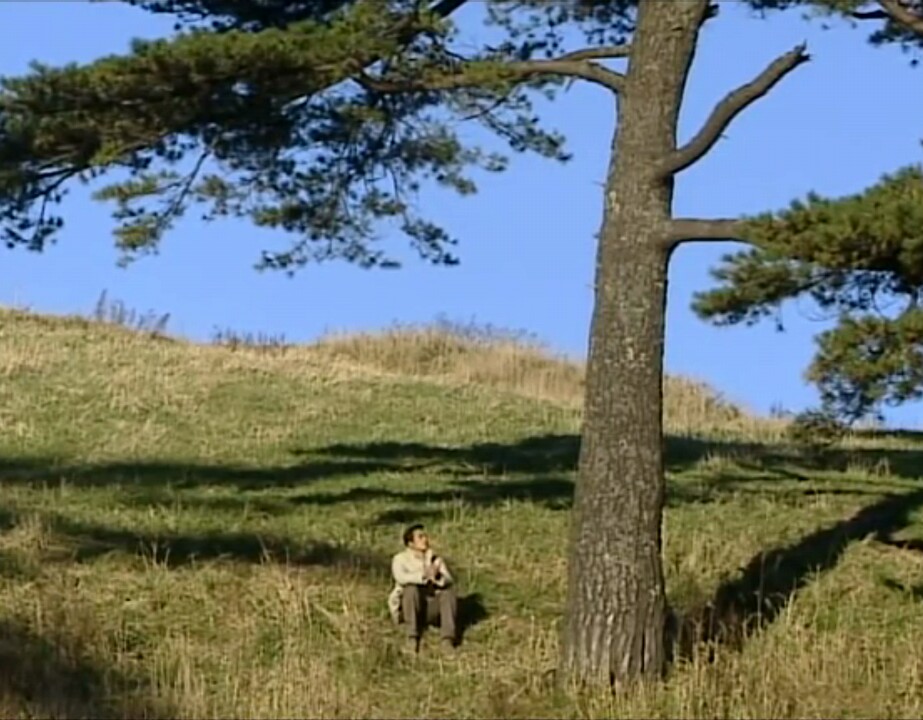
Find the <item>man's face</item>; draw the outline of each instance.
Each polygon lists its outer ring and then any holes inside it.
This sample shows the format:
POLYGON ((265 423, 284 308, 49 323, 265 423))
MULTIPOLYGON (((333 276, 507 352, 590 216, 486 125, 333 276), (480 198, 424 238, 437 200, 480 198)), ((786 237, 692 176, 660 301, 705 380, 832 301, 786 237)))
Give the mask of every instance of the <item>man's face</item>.
POLYGON ((429 538, 426 531, 417 529, 419 530, 414 530, 409 547, 414 550, 421 552, 424 552, 429 549, 430 545, 429 538))

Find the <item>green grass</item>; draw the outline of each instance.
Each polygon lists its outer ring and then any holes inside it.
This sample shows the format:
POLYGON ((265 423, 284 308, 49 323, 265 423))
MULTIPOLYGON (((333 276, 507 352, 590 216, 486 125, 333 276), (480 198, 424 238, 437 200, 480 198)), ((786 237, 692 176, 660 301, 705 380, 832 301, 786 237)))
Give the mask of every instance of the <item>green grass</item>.
POLYGON ((564 692, 551 683, 565 586, 567 527, 579 428, 580 367, 520 341, 421 329, 322 341, 313 347, 200 346, 93 322, 0 311, 0 714, 4 717, 917 717, 923 714, 923 507, 923 442, 911 434, 855 436, 820 456, 783 445, 784 423, 749 416, 695 382, 674 378, 667 381, 669 496, 665 526, 665 566, 677 640, 669 679, 614 697, 564 692), (456 658, 443 659, 430 642, 416 661, 400 653, 401 637, 387 618, 388 561, 406 521, 423 520, 459 575, 468 627, 456 658))

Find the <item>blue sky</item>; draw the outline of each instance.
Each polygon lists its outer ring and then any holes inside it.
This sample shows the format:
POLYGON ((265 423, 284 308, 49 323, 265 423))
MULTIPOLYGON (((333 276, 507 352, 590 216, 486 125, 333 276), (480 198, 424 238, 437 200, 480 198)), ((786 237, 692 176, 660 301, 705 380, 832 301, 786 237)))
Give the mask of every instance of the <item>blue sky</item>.
MULTIPOLYGON (((439 315, 531 330, 557 350, 584 357, 591 309, 592 266, 602 203, 602 182, 615 107, 602 89, 577 85, 544 112, 549 124, 567 133, 575 159, 564 167, 524 155, 516 158, 510 171, 483 179, 478 196, 463 199, 441 191, 425 192, 426 210, 462 239, 460 267, 436 268, 411 261, 400 271, 364 271, 338 262, 309 267, 294 278, 252 270, 261 249, 284 246, 287 237, 235 221, 204 225, 191 214, 166 240, 159 255, 142 259, 125 269, 117 268, 108 207, 90 200, 87 190, 76 188, 65 205, 67 229, 44 255, 4 251, 0 265, 0 302, 53 313, 89 312, 102 290, 140 311, 170 312, 172 332, 207 341, 216 328, 282 334, 292 341, 308 341, 327 330, 369 330, 400 322, 425 322, 439 315)), ((839 23, 827 31, 793 11, 761 22, 735 3, 725 1, 721 17, 704 28, 684 107, 681 140, 693 133, 722 94, 753 77, 773 58, 805 39, 814 58, 736 120, 706 160, 679 176, 676 214, 717 218, 777 208, 813 189, 832 196, 859 191, 890 170, 921 160, 923 93, 917 92, 923 77, 896 48, 875 49, 867 44, 865 31, 839 23)), ((714 328, 696 319, 688 308, 692 293, 709 286, 708 270, 734 243, 685 245, 674 256, 670 275, 667 370, 707 380, 731 398, 763 413, 776 403, 797 411, 815 402, 816 394, 801 378, 813 352, 813 336, 825 327, 807 308, 785 307, 786 333, 779 334, 768 324, 754 328, 714 328)), ((126 49, 131 38, 167 35, 171 22, 114 2, 0 2, 4 41, 0 49, 0 76, 22 73, 33 58, 51 64, 87 60, 126 49)), ((889 424, 918 427, 918 405, 888 412, 889 424)), ((479 28, 469 23, 465 35, 476 38, 479 28)), ((399 250, 402 238, 395 236, 389 246, 399 250)))

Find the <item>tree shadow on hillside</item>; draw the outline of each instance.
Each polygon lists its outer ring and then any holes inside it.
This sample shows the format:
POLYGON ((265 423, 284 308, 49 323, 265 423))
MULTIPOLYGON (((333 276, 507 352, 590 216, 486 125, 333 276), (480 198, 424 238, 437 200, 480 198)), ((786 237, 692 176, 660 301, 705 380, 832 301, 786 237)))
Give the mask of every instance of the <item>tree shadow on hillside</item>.
POLYGON ((897 448, 843 447, 834 446, 817 450, 774 444, 691 438, 670 438, 667 443, 667 465, 673 471, 687 470, 710 457, 720 457, 731 461, 742 468, 754 470, 770 470, 788 475, 793 480, 807 479, 793 468, 816 471, 844 472, 852 467, 858 470, 864 468, 897 478, 912 479, 923 478, 923 438, 909 432, 876 432, 855 433, 860 438, 879 441, 892 439, 913 440, 915 444, 911 447, 897 448))
POLYGON ((580 441, 579 434, 550 434, 530 437, 511 443, 480 443, 459 447, 438 446, 418 443, 386 442, 363 444, 335 444, 314 450, 297 453, 306 456, 336 457, 376 461, 394 467, 405 465, 413 467, 441 467, 467 474, 496 475, 561 472, 576 470, 580 441))
MULTIPOLYGON (((91 487, 118 485, 128 488, 166 488, 188 490, 206 486, 232 487, 244 491, 307 486, 317 481, 343 477, 360 477, 375 473, 427 473, 468 478, 569 473, 577 469, 580 435, 570 434, 532 436, 512 443, 478 443, 461 447, 446 447, 415 443, 388 442, 364 444, 340 444, 292 452, 301 462, 285 466, 263 467, 140 460, 89 464, 27 458, 0 460, 0 483, 12 485, 91 487)), ((792 467, 841 470, 854 461, 870 466, 882 461, 893 476, 915 478, 923 475, 923 440, 919 449, 893 450, 858 449, 825 451, 816 455, 799 454, 776 445, 706 440, 684 437, 666 437, 666 468, 674 473, 690 469, 714 455, 727 458, 743 469, 770 472, 796 480, 803 479, 792 467)))
POLYGON ((300 543, 287 539, 250 533, 224 533, 218 532, 197 534, 137 532, 74 521, 58 516, 52 520, 51 525, 54 531, 67 539, 73 546, 73 558, 79 562, 88 562, 114 552, 144 557, 151 562, 172 568, 193 564, 197 561, 223 560, 256 564, 273 563, 304 567, 325 567, 348 573, 352 572, 373 578, 385 577, 389 571, 389 559, 381 554, 366 550, 359 550, 323 541, 300 543))
POLYGON ((262 467, 217 464, 213 465, 178 461, 174 462, 141 460, 92 463, 64 463, 59 461, 24 458, 25 459, 0 461, 0 484, 51 487, 63 485, 76 488, 108 487, 116 485, 129 488, 155 488, 192 489, 205 486, 233 487, 245 491, 250 491, 307 485, 314 481, 345 476, 361 476, 396 469, 390 464, 365 460, 332 460, 320 458, 294 465, 262 467))
MULTIPOLYGON (((387 523, 439 517, 452 513, 451 502, 480 507, 512 500, 527 500, 551 509, 567 509, 572 505, 573 483, 569 476, 548 477, 548 473, 562 473, 576 469, 580 438, 576 435, 544 435, 508 444, 477 444, 466 447, 439 447, 413 443, 377 443, 362 445, 333 445, 314 451, 322 456, 357 459, 413 468, 415 463, 444 469, 455 477, 447 489, 406 491, 377 487, 355 488, 339 493, 306 493, 291 501, 303 504, 324 505, 378 500, 399 501, 405 505, 379 514, 376 522, 387 523), (443 508, 424 507, 442 503, 443 508), (523 479, 509 476, 534 475, 523 479)), ((902 490, 907 486, 878 479, 874 489, 854 487, 796 487, 809 479, 797 470, 811 461, 773 445, 672 437, 666 439, 666 466, 672 473, 687 470, 715 455, 732 461, 727 470, 710 469, 699 483, 668 483, 667 506, 718 501, 728 492, 770 492, 797 505, 806 497, 825 494, 878 497, 889 489, 902 490), (789 481, 782 490, 777 481, 789 481)), ((883 451, 853 450, 829 457, 831 464, 845 466, 848 461, 874 462, 885 456, 893 472, 914 478, 923 473, 923 451, 901 450, 883 451)))
POLYGON ((571 479, 559 477, 538 477, 529 479, 496 481, 472 480, 458 480, 450 482, 448 488, 440 490, 393 490, 385 488, 354 488, 338 493, 310 493, 290 498, 291 503, 304 506, 322 506, 378 500, 384 500, 403 503, 403 507, 391 509, 381 513, 375 518, 376 525, 436 518, 452 512, 453 505, 483 508, 511 501, 527 501, 546 508, 556 510, 568 509, 572 502, 574 484, 571 479))
MULTIPOLYGON (((307 451, 295 451, 302 462, 278 467, 247 467, 174 462, 132 461, 94 464, 64 463, 31 458, 0 460, 0 483, 12 485, 87 487, 117 486, 126 491, 124 502, 153 505, 180 500, 181 504, 233 511, 253 511, 266 515, 282 515, 300 506, 383 500, 402 504, 375 518, 380 524, 437 517, 453 511, 452 502, 481 507, 524 499, 558 511, 571 507, 573 488, 569 475, 577 465, 580 437, 566 434, 537 436, 510 443, 481 443, 463 447, 444 447, 415 443, 338 444, 307 451), (439 489, 410 491, 383 487, 355 488, 339 493, 309 491, 315 481, 344 477, 356 479, 375 472, 439 474, 447 478, 439 489), (307 492, 297 496, 263 497, 263 490, 303 487, 307 492), (240 491, 237 495, 209 497, 192 492, 205 486, 240 491)), ((853 488, 794 488, 807 478, 798 471, 810 462, 776 446, 667 437, 666 467, 674 473, 695 468, 697 463, 716 456, 730 460, 727 469, 709 466, 696 482, 670 483, 667 496, 668 505, 719 501, 729 492, 771 492, 793 503, 806 494, 834 493, 859 495, 864 491, 853 488), (766 481, 791 480, 786 486, 768 486, 766 481)), ((885 458, 892 473, 915 478, 923 471, 923 450, 851 450, 847 453, 829 453, 825 461, 833 464, 859 461, 869 463, 885 458)))
POLYGON ((150 718, 166 718, 177 717, 176 711, 159 702, 145 700, 141 698, 147 688, 144 682, 92 660, 83 652, 77 639, 42 636, 26 626, 10 620, 1 620, 0 625, 0 707, 26 717, 150 718))
MULTIPOLYGON (((498 475, 567 472, 576 470, 581 436, 574 434, 532 436, 512 443, 483 443, 462 447, 444 447, 413 443, 398 443, 392 442, 348 445, 338 444, 300 453, 306 456, 348 459, 355 461, 376 462, 396 468, 439 468, 461 475, 498 475)), ((906 449, 833 448, 816 453, 810 453, 774 444, 668 436, 665 440, 665 465, 668 471, 683 472, 712 457, 725 458, 747 469, 769 470, 794 480, 805 480, 792 466, 814 469, 843 470, 849 463, 860 462, 870 467, 879 461, 886 462, 891 475, 913 479, 923 476, 923 437, 918 448, 906 449)), ((880 438, 891 438, 893 433, 877 433, 880 438)))
MULTIPOLYGON (((523 479, 500 478, 490 479, 477 479, 463 478, 449 481, 442 490, 400 490, 378 487, 356 487, 339 492, 311 492, 286 498, 287 502, 303 506, 326 506, 375 501, 388 501, 402 505, 377 514, 374 523, 385 524, 439 518, 452 514, 458 508, 487 508, 508 502, 523 501, 551 510, 569 510, 573 505, 574 482, 571 478, 560 476, 536 476, 523 479)), ((715 500, 717 496, 706 488, 670 484, 666 505, 673 506, 694 502, 704 503, 715 500)))
POLYGON ((887 588, 899 592, 908 596, 917 602, 923 601, 923 584, 917 584, 909 586, 892 578, 884 578, 880 583, 887 588))
POLYGON ((144 460, 86 463, 28 457, 0 460, 0 483, 11 485, 93 487, 116 485, 139 488, 168 486, 175 489, 190 489, 200 486, 236 487, 241 490, 256 490, 307 485, 315 481, 348 476, 353 477, 382 472, 431 472, 456 476, 479 476, 569 471, 575 469, 579 437, 575 435, 537 436, 513 444, 487 443, 457 448, 411 443, 382 443, 332 446, 308 450, 295 450, 292 454, 303 460, 298 464, 273 467, 253 467, 144 460))
POLYGON ((710 643, 712 653, 715 643, 739 650, 747 638, 775 620, 797 593, 818 574, 834 568, 850 545, 869 536, 881 542, 889 542, 893 534, 909 524, 911 513, 923 504, 923 489, 907 493, 889 495, 857 512, 854 516, 808 535, 795 544, 762 552, 753 557, 738 578, 722 584, 709 602, 686 612, 675 612, 669 621, 668 636, 676 657, 690 658, 698 642, 710 643))
POLYGON ((18 524, 19 518, 17 514, 8 508, 0 509, 0 532, 4 532, 10 530, 18 524))
POLYGON ((876 429, 861 428, 851 431, 856 437, 868 440, 892 439, 915 443, 923 445, 923 431, 908 429, 876 429))

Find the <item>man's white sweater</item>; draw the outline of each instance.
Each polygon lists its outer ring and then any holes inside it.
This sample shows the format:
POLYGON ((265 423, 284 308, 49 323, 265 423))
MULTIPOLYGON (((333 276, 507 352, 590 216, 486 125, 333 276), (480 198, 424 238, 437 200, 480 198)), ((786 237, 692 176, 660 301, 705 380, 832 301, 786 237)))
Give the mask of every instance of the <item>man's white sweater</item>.
POLYGON ((441 589, 447 587, 452 584, 453 578, 446 564, 442 558, 435 555, 431 549, 423 553, 408 548, 395 555, 392 559, 391 569, 395 585, 388 597, 388 608, 393 620, 397 622, 401 622, 401 596, 404 587, 408 585, 423 585, 427 583, 425 572, 427 568, 435 565, 435 575, 438 579, 432 582, 434 586, 441 589))

